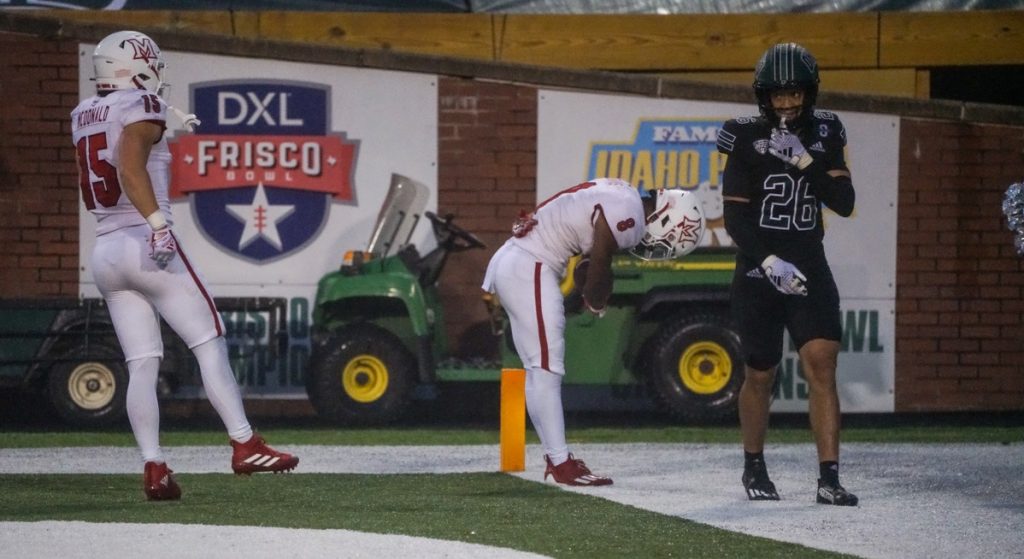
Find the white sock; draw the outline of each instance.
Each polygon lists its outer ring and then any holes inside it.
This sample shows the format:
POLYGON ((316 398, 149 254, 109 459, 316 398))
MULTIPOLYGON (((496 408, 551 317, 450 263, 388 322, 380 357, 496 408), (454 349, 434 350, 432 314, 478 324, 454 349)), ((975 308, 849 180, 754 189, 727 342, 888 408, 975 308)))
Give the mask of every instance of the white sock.
POLYGON ((253 431, 247 419, 237 383, 230 366, 225 338, 219 336, 192 349, 200 368, 203 384, 208 398, 223 422, 230 438, 238 442, 246 442, 252 437, 253 431))
POLYGON ((527 370, 525 392, 527 408, 531 421, 540 439, 544 452, 555 466, 566 461, 569 453, 566 441, 561 389, 563 375, 553 373, 540 368, 531 368, 527 370))
POLYGON ((126 397, 126 408, 132 430, 142 455, 143 461, 164 462, 159 442, 159 426, 160 422, 159 407, 156 389, 160 362, 159 357, 147 357, 126 362, 129 373, 129 380, 126 397))

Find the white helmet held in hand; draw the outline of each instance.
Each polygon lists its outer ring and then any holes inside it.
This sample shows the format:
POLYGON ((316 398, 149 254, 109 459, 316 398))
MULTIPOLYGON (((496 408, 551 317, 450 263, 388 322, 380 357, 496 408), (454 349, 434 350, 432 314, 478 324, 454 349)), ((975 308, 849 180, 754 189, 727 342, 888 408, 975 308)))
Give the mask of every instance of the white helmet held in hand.
POLYGON ((159 94, 164 84, 163 80, 165 65, 160 49, 152 39, 146 35, 135 31, 120 31, 107 36, 97 46, 93 54, 94 76, 97 92, 101 92, 128 89, 142 89, 159 94))
POLYGON ((696 193, 677 189, 666 190, 661 188, 655 192, 655 210, 647 216, 645 234, 640 243, 631 250, 632 254, 644 260, 665 260, 681 257, 690 253, 699 245, 706 228, 706 222, 702 208, 702 203, 696 193))

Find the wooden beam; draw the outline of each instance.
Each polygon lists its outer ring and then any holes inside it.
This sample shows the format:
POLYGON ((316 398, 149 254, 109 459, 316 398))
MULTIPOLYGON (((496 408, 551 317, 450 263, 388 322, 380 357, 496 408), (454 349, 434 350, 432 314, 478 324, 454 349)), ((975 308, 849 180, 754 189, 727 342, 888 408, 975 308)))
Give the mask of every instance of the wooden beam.
MULTIPOLYGON (((666 78, 653 75, 590 71, 439 56, 372 49, 358 49, 301 42, 241 37, 212 33, 188 32, 140 26, 140 31, 151 34, 163 48, 216 55, 244 57, 418 73, 514 83, 527 87, 573 89, 650 97, 744 103, 750 103, 750 86, 666 78)), ((942 100, 928 100, 825 91, 819 97, 820 105, 840 112, 854 111, 974 123, 1024 124, 1024 108, 942 100)), ((93 42, 116 30, 124 28, 123 21, 103 19, 100 23, 42 16, 35 12, 28 14, 0 9, 0 33, 28 34, 50 40, 93 42)))
POLYGON ((412 53, 460 57, 493 61, 495 48, 492 33, 491 16, 486 14, 410 14, 276 11, 272 12, 259 12, 255 30, 248 30, 240 35, 254 38, 277 39, 356 48, 391 50, 412 53))
POLYGON ((215 33, 227 35, 232 35, 232 25, 231 14, 226 11, 128 10, 116 11, 90 10, 47 10, 32 13, 71 21, 95 23, 118 24, 121 29, 150 28, 158 28, 175 31, 215 33))
POLYGON ((766 49, 777 42, 798 42, 810 50, 824 67, 837 68, 874 67, 877 63, 877 13, 843 13, 839 14, 674 15, 517 15, 497 16, 495 23, 498 40, 498 61, 576 68, 615 70, 751 70, 766 49))
POLYGON ((880 67, 919 67, 977 65, 1024 64, 1024 10, 981 10, 950 12, 916 12, 910 13, 886 12, 881 14, 880 35, 880 67))
MULTIPOLYGON (((913 98, 928 98, 919 95, 918 72, 913 69, 870 69, 866 70, 822 70, 820 90, 827 92, 841 92, 913 98)), ((661 76, 720 83, 740 84, 750 86, 753 80, 753 70, 744 72, 689 72, 657 73, 661 76)), ((753 104, 753 97, 751 92, 751 101, 753 104)))

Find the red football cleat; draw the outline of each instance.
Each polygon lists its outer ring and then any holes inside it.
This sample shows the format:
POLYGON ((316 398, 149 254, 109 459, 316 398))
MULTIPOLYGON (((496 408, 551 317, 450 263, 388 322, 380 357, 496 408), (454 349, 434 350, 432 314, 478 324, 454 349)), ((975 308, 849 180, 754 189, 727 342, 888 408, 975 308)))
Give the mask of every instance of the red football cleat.
POLYGON ((255 432, 251 439, 243 444, 232 440, 230 445, 233 447, 232 468, 235 474, 244 475, 261 472, 282 472, 294 469, 299 461, 298 457, 285 453, 279 452, 268 446, 263 438, 255 432))
POLYGON ((546 468, 544 475, 545 481, 550 474, 555 482, 568 485, 577 486, 595 486, 612 485, 613 481, 609 478, 595 475, 590 471, 582 460, 574 458, 571 452, 567 461, 555 466, 547 455, 545 455, 546 468))
POLYGON ((178 500, 181 496, 181 491, 172 474, 173 472, 167 467, 166 463, 146 462, 144 473, 144 490, 148 500, 178 500))

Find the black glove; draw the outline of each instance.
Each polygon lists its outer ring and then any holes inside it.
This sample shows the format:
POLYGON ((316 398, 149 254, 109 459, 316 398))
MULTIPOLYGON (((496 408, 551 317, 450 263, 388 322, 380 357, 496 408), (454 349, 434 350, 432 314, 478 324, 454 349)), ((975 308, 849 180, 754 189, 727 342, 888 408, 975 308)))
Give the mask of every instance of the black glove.
POLYGON ((577 286, 569 294, 564 297, 563 301, 564 311, 566 316, 580 314, 584 309, 584 300, 581 287, 577 286))

